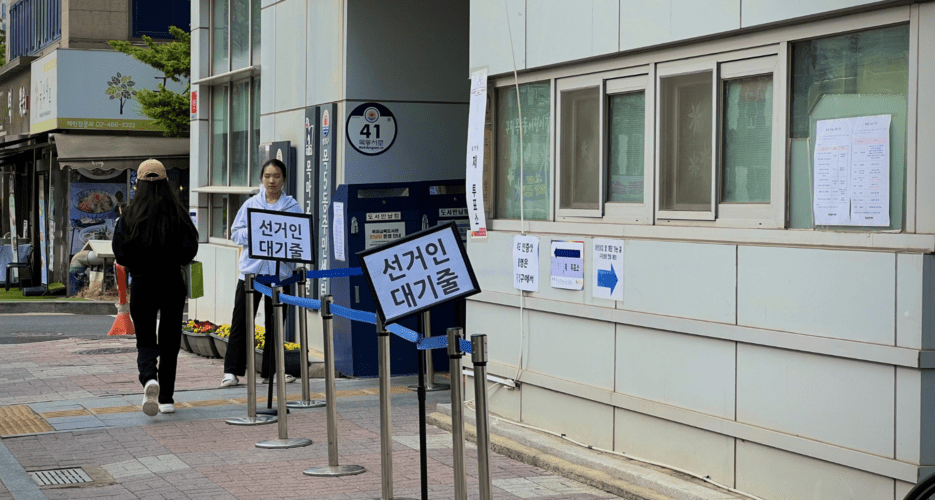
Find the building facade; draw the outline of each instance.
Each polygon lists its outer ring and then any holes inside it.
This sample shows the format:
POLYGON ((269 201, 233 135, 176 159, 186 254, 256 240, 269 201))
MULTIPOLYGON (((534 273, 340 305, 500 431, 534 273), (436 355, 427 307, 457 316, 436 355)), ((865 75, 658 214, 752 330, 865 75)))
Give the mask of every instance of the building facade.
POLYGON ((932 253, 935 249, 935 154, 935 96, 928 90, 935 82, 935 2, 669 0, 660 2, 546 1, 471 0, 470 67, 488 67, 493 147, 493 209, 488 214, 489 238, 470 240, 468 250, 484 292, 468 300, 467 332, 488 334, 491 374, 520 381, 518 389, 500 388, 491 392, 490 411, 601 448, 678 467, 763 498, 899 499, 935 466, 932 399, 932 253), (517 235, 538 237, 538 291, 522 293, 514 287, 512 257, 517 235), (581 242, 584 269, 578 291, 552 286, 555 242, 581 242), (594 267, 609 246, 616 249, 622 294, 610 301, 594 267))

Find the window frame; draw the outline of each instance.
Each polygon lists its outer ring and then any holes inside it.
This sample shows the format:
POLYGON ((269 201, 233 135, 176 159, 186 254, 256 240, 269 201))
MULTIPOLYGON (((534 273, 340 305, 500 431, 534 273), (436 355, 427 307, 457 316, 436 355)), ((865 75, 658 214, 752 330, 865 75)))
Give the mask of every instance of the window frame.
POLYGON ((643 92, 644 98, 644 170, 643 203, 609 202, 610 168, 609 150, 610 116, 608 111, 606 119, 602 125, 605 144, 604 150, 608 152, 608 157, 603 168, 606 188, 603 194, 604 204, 604 216, 630 224, 652 224, 654 220, 653 210, 655 205, 654 187, 655 183, 655 138, 654 115, 655 89, 653 83, 655 79, 655 68, 651 66, 647 70, 643 68, 633 74, 618 76, 605 80, 605 90, 603 98, 609 110, 609 101, 612 96, 643 92))
POLYGON ((586 75, 582 76, 555 80, 553 87, 554 91, 553 104, 555 115, 554 128, 550 131, 553 135, 554 151, 553 155, 554 169, 554 177, 556 184, 561 181, 564 168, 561 161, 562 145, 562 139, 561 134, 563 92, 591 89, 596 87, 598 92, 598 115, 595 119, 600 127, 597 139, 598 143, 598 208, 562 208, 562 189, 558 184, 552 189, 555 194, 553 200, 554 206, 553 210, 557 218, 576 217, 598 218, 603 217, 605 182, 603 173, 605 158, 605 138, 606 134, 605 119, 606 110, 605 99, 605 87, 603 78, 599 75, 586 75))

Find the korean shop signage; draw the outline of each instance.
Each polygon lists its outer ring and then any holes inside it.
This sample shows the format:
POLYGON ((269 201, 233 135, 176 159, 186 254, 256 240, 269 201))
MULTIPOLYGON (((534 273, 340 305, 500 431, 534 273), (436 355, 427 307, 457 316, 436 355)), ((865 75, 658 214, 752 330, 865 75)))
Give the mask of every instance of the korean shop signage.
POLYGON ((249 244, 249 257, 259 259, 314 263, 314 247, 312 243, 312 217, 309 215, 257 209, 247 209, 249 244))
POLYGON ((29 125, 30 73, 26 71, 11 79, 0 83, 0 136, 29 134, 30 124, 29 125))
POLYGON ((459 236, 454 221, 421 231, 380 247, 357 252, 377 307, 377 311, 384 324, 394 323, 406 317, 455 299, 476 294, 481 291, 459 236))

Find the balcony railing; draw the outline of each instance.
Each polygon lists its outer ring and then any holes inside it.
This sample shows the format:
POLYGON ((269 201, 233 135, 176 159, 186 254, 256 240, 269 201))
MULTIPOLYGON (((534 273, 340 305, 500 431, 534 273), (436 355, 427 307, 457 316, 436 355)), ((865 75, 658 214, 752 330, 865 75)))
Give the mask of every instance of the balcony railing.
POLYGON ((10 6, 9 27, 9 32, 10 58, 33 54, 57 40, 61 38, 62 12, 62 0, 21 0, 10 6))

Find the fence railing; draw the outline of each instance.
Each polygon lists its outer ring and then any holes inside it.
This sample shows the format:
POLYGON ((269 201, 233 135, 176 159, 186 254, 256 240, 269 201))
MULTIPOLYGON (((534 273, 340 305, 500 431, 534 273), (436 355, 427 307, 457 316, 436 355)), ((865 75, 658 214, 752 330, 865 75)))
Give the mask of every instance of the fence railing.
POLYGON ((33 54, 61 38, 62 14, 62 0, 21 0, 10 6, 9 25, 9 32, 10 58, 33 54))

